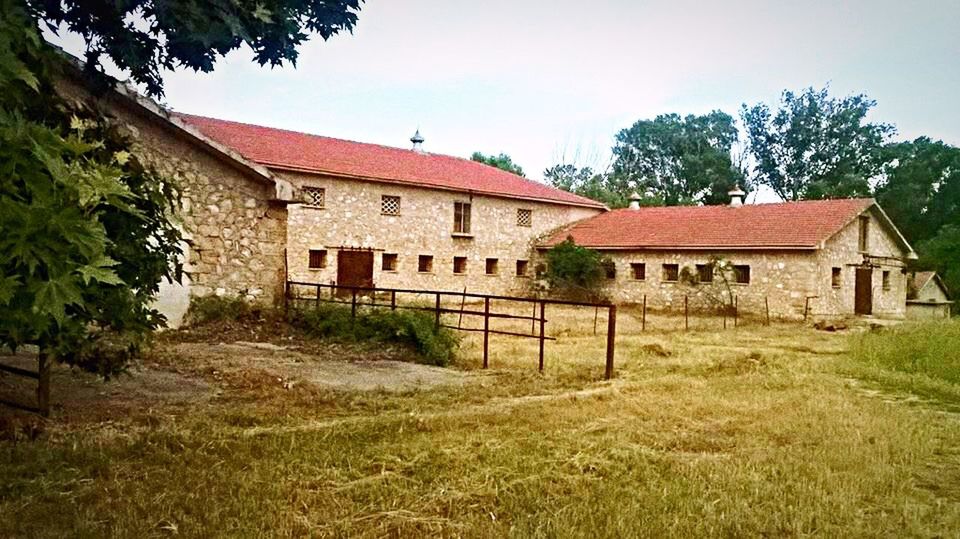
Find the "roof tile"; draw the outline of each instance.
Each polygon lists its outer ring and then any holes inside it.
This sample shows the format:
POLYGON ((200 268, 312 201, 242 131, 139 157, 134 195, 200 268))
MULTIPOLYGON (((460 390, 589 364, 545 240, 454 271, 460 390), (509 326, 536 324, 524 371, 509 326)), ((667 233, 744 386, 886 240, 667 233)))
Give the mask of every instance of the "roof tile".
POLYGON ((746 205, 738 208, 727 206, 694 206, 646 207, 638 210, 622 209, 604 213, 578 222, 556 233, 545 242, 544 246, 553 246, 571 236, 578 245, 601 249, 657 249, 661 248, 700 249, 716 248, 743 249, 777 248, 786 249, 814 249, 874 203, 873 199, 838 199, 828 200, 746 205))
POLYGON ((270 167, 293 169, 307 172, 337 174, 368 179, 420 185, 437 188, 457 190, 583 206, 604 208, 603 204, 481 163, 445 155, 415 152, 410 150, 332 138, 261 126, 178 113, 177 117, 196 128, 206 136, 237 151, 249 160, 270 167))

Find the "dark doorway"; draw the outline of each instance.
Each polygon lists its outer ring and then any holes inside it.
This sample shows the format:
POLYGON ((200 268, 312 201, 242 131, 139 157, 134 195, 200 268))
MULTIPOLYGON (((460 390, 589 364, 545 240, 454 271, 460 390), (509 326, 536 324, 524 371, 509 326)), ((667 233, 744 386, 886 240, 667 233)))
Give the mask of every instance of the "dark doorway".
POLYGON ((374 253, 369 250, 340 250, 337 255, 337 287, 347 287, 338 289, 339 294, 351 294, 349 287, 373 287, 373 275, 374 253))
POLYGON ((855 275, 855 314, 860 315, 868 315, 872 314, 872 269, 868 268, 857 268, 855 275))

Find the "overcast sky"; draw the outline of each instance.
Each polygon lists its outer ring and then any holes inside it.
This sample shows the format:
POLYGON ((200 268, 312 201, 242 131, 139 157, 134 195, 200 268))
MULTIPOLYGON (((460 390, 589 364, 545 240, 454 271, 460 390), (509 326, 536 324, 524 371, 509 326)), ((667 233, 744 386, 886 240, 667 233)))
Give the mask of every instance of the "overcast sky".
POLYGON ((212 75, 183 71, 167 74, 165 103, 178 111, 408 148, 408 139, 419 126, 429 152, 466 156, 475 151, 510 154, 532 178, 540 179, 544 168, 579 153, 579 164, 607 164, 614 133, 636 121, 663 113, 701 113, 717 108, 736 115, 741 103, 775 102, 782 90, 829 84, 835 96, 864 92, 879 102, 873 118, 897 125, 900 139, 926 135, 960 145, 960 0, 648 1, 606 0, 552 0, 532 1, 370 0, 363 6, 356 31, 324 42, 317 37, 302 48, 297 68, 258 68, 247 51, 235 52, 220 62, 212 75))

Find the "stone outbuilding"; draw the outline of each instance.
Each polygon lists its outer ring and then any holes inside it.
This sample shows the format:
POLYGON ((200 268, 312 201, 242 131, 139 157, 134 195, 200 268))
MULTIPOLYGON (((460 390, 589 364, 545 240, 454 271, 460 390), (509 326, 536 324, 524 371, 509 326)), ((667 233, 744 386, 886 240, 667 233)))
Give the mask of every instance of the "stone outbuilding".
POLYGON ((635 202, 630 208, 607 212, 558 231, 539 246, 544 250, 569 238, 579 245, 602 251, 609 261, 605 294, 618 303, 647 303, 652 309, 683 310, 685 301, 691 310, 707 311, 737 306, 741 312, 763 313, 768 309, 772 317, 791 319, 832 316, 869 315, 897 318, 905 317, 907 288, 905 260, 916 257, 912 249, 877 203, 871 199, 850 199, 742 205, 742 192, 734 190, 730 206, 639 207, 635 202))
POLYGON ((910 273, 908 284, 908 292, 906 304, 906 313, 908 318, 915 319, 945 319, 950 317, 953 301, 951 301, 949 292, 945 284, 936 272, 928 271, 910 273))

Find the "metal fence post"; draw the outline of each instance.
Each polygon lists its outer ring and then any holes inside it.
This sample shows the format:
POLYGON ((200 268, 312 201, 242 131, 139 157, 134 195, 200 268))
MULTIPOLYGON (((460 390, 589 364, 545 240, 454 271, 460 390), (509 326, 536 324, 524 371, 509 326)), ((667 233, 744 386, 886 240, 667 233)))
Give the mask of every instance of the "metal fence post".
POLYGON ((764 299, 765 301, 766 323, 767 326, 770 326, 770 314, 768 297, 766 295, 764 299))
POLYGON ((315 308, 319 310, 321 298, 321 286, 318 284, 316 287, 316 293, 315 308))
POLYGON ((490 297, 485 297, 484 304, 484 319, 483 342, 483 368, 487 369, 489 365, 488 356, 489 354, 488 349, 489 329, 490 297))
POLYGON ((441 309, 441 297, 439 292, 436 293, 435 310, 435 326, 438 331, 440 327, 441 309))
POLYGON ((357 288, 351 288, 352 293, 351 306, 351 314, 352 318, 356 318, 357 300, 357 288))
POLYGON ((544 367, 544 355, 545 333, 545 302, 541 301, 540 303, 539 332, 539 371, 543 373, 544 367))
POLYGON ((686 294, 684 297, 684 306, 685 326, 685 330, 689 330, 689 314, 688 301, 688 297, 686 294))
POLYGON ((616 305, 611 305, 609 309, 608 319, 607 340, 605 375, 605 379, 609 380, 613 377, 614 367, 615 339, 616 327, 616 316, 617 310, 616 305))
POLYGON ((396 291, 392 289, 391 294, 391 310, 395 311, 397 306, 396 301, 396 291))
POLYGON ((645 331, 646 327, 647 302, 647 296, 648 295, 644 294, 643 299, 642 313, 641 326, 642 331, 645 331))

